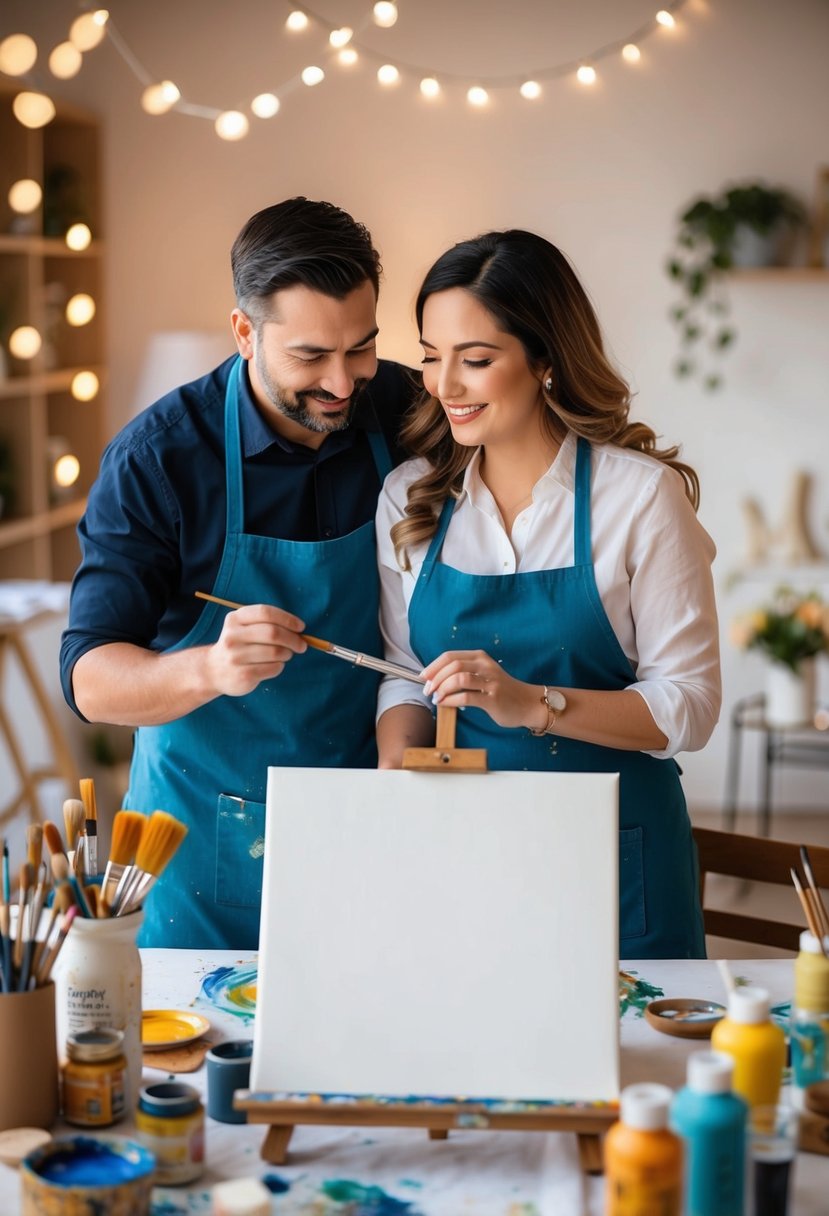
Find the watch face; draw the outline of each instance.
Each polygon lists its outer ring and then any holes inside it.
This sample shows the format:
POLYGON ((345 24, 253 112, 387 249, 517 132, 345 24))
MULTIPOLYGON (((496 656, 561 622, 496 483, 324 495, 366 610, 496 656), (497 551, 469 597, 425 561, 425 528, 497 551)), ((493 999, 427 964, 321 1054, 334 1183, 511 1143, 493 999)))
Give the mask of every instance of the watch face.
POLYGON ((562 713, 566 708, 567 703, 565 696, 561 691, 553 689, 549 689, 547 693, 547 702, 550 707, 557 712, 562 713))

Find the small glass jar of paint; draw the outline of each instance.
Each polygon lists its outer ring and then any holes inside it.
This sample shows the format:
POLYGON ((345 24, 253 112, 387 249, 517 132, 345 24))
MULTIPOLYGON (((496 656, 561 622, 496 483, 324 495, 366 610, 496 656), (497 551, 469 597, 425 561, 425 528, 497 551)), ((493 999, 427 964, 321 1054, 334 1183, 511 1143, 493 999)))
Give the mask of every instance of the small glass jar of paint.
POLYGON ((200 1177, 204 1168, 204 1110, 198 1090, 180 1082, 165 1082, 146 1086, 141 1089, 136 1117, 136 1126, 141 1143, 156 1156, 156 1184, 172 1186, 188 1183, 200 1177))
POLYGON ((66 1042, 67 1061, 62 1070, 62 1100, 63 1116, 68 1123, 83 1127, 106 1127, 116 1122, 125 1115, 125 1079, 127 1064, 123 1049, 124 1035, 122 1031, 111 1028, 97 1028, 68 1034, 66 1042))

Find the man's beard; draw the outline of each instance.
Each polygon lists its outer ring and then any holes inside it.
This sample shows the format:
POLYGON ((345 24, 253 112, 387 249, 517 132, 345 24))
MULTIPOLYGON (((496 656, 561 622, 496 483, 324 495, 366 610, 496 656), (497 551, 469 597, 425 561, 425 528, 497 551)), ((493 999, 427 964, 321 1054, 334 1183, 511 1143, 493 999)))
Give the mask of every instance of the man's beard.
POLYGON ((334 401, 339 399, 322 389, 302 390, 290 395, 292 400, 270 375, 260 346, 253 357, 258 376, 270 403, 280 414, 308 430, 317 433, 332 433, 345 430, 351 423, 356 403, 370 381, 365 378, 356 381, 351 395, 343 409, 333 414, 316 414, 306 405, 307 400, 334 401))

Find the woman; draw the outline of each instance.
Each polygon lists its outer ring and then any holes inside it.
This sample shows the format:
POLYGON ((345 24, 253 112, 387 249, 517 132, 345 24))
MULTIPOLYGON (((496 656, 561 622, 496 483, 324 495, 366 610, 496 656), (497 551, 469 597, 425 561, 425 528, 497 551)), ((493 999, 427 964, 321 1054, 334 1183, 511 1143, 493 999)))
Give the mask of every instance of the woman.
POLYGON ((425 671, 424 696, 409 682, 386 680, 379 696, 378 742, 381 767, 400 767, 405 747, 433 745, 432 703, 459 707, 457 746, 486 747, 491 769, 620 772, 620 957, 705 957, 694 845, 674 754, 704 747, 717 720, 720 703, 718 634, 711 568, 715 547, 695 517, 699 485, 694 471, 677 460, 677 447, 659 451, 652 429, 629 421, 630 391, 607 361, 596 316, 573 270, 560 251, 538 235, 513 229, 461 242, 442 256, 428 273, 417 300, 426 395, 410 416, 403 440, 416 457, 389 474, 378 506, 377 527, 382 586, 381 619, 389 659, 425 671))

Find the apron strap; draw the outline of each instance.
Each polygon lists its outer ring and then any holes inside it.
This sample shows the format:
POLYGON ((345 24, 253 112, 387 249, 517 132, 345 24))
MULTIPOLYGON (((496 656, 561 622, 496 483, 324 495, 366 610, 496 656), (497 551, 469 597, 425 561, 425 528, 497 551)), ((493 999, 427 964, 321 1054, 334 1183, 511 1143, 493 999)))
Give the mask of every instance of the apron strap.
POLYGON ((591 450, 589 442, 580 436, 577 441, 575 484, 574 537, 574 557, 576 566, 592 566, 591 517, 591 497, 590 492, 591 470, 591 450))
POLYGON ((379 430, 366 432, 368 438, 376 468, 382 485, 386 477, 392 470, 393 466, 391 456, 383 431, 379 430))
POLYGON ((239 356, 231 368, 225 395, 225 457, 227 506, 226 519, 226 535, 241 534, 244 530, 244 507, 239 408, 239 378, 243 361, 239 356))
POLYGON ((454 512, 456 501, 454 497, 450 496, 445 500, 438 521, 437 526, 422 566, 420 578, 428 578, 436 562, 443 544, 448 527, 454 512))

